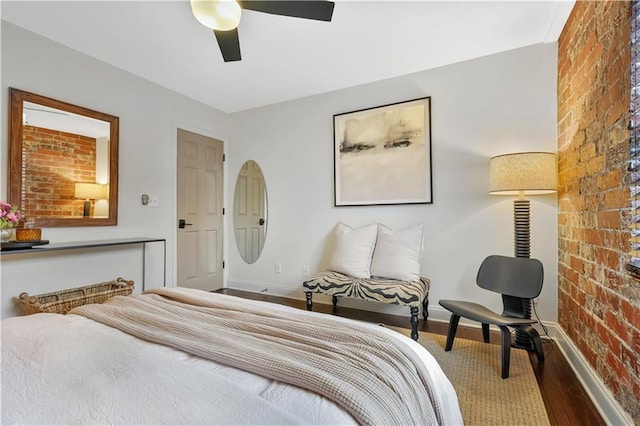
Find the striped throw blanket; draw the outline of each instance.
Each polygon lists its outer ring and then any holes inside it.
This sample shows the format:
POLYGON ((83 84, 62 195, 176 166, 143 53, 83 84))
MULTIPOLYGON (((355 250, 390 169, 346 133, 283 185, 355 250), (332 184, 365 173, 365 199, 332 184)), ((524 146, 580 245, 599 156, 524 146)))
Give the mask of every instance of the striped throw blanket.
POLYGON ((71 313, 81 315, 113 327, 140 338, 171 347, 224 364, 313 391, 330 399, 342 406, 361 424, 418 424, 422 425, 443 424, 442 411, 427 384, 429 373, 417 357, 409 348, 394 344, 380 331, 355 323, 347 328, 344 323, 329 316, 308 316, 303 310, 299 313, 283 312, 269 307, 270 303, 249 307, 236 297, 181 288, 152 290, 142 295, 114 297, 104 304, 85 305, 74 309, 71 313))

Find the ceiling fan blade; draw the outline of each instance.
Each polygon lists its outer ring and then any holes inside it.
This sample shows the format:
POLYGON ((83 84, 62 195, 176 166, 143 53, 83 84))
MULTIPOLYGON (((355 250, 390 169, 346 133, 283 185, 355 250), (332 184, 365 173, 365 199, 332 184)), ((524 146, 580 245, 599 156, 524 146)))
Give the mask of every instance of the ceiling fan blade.
POLYGON ((214 33, 224 60, 224 62, 241 61, 241 56, 238 32, 237 28, 227 31, 223 31, 213 30, 214 33))
POLYGON ((243 0, 239 2, 242 8, 255 11, 278 15, 302 18, 331 22, 335 2, 322 0, 288 0, 283 1, 273 0, 243 0))

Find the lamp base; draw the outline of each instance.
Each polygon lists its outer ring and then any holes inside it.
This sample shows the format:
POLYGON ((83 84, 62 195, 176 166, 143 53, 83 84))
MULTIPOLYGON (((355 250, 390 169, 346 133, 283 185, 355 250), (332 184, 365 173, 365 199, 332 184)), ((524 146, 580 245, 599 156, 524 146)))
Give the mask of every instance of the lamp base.
POLYGON ((88 199, 87 201, 84 201, 83 210, 83 217, 87 218, 90 217, 90 211, 91 203, 88 199))
MULTIPOLYGON (((514 253, 515 257, 530 258, 530 200, 521 198, 514 200, 514 253)), ((511 346, 531 351, 536 351, 530 336, 526 332, 516 329, 516 336, 515 341, 511 346)), ((524 318, 531 319, 531 299, 522 299, 522 313, 524 318)))
MULTIPOLYGON (((515 341, 512 345, 512 347, 523 349, 530 351, 536 351, 531 338, 526 332, 516 329, 515 336, 515 341)), ((523 313, 525 318, 530 319, 531 317, 531 313, 532 299, 522 299, 522 307, 523 313)))
POLYGON ((514 202, 514 251, 515 257, 519 257, 530 258, 530 201, 527 199, 516 199, 514 202))

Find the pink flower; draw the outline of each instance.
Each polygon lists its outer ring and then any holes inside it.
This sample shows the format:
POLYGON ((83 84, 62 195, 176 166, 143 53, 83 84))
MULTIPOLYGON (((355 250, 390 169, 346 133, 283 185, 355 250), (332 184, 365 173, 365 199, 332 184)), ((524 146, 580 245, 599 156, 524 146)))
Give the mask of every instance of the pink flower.
POLYGON ((15 223, 19 222, 20 218, 20 217, 19 213, 13 212, 9 212, 6 217, 11 222, 15 223))
POLYGON ((16 224, 22 220, 22 215, 20 211, 16 208, 5 202, 0 202, 0 228, 12 228, 16 224))

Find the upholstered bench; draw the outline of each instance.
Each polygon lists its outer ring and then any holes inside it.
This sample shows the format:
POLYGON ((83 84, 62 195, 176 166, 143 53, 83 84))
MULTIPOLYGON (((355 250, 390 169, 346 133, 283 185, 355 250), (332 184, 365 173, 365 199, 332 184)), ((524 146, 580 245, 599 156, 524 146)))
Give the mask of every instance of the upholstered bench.
POLYGON ((306 302, 307 310, 312 310, 312 299, 313 293, 331 295, 334 307, 337 303, 337 297, 345 297, 391 304, 409 306, 411 314, 411 339, 418 340, 418 314, 421 303, 423 308, 423 317, 426 323, 428 316, 428 297, 430 286, 429 279, 422 277, 416 281, 406 281, 384 278, 356 278, 342 273, 331 271, 326 271, 317 274, 304 281, 303 285, 306 296, 306 302))

